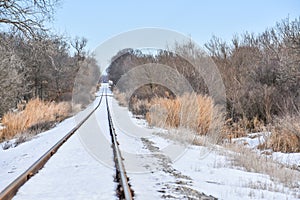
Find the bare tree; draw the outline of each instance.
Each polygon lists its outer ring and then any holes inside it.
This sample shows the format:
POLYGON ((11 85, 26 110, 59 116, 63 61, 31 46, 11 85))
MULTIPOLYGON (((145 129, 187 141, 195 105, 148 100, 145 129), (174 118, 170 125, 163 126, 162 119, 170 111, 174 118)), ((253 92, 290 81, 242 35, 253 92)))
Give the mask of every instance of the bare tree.
POLYGON ((86 52, 84 50, 87 44, 87 39, 83 37, 82 38, 76 37, 73 42, 71 42, 72 47, 75 49, 76 53, 75 52, 75 57, 77 57, 78 61, 81 61, 85 59, 85 56, 86 52))
POLYGON ((5 24, 16 29, 20 31, 27 36, 35 36, 37 31, 45 30, 43 23, 47 20, 51 20, 52 18, 55 7, 58 5, 59 0, 0 0, 0 24, 5 24))
POLYGON ((4 36, 6 35, 0 34, 0 90, 0 100, 1 104, 0 109, 0 116, 5 112, 11 108, 15 107, 18 100, 18 96, 22 89, 22 76, 20 72, 23 68, 24 64, 20 58, 14 53, 13 47, 8 43, 12 42, 4 36))

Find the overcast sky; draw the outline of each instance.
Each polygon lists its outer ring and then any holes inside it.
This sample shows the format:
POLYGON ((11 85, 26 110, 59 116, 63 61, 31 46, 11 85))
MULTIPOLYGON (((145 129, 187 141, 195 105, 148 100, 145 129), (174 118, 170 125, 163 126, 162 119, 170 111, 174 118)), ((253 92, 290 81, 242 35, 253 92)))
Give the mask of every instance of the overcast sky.
POLYGON ((234 34, 239 34, 247 31, 257 33, 263 32, 266 28, 274 26, 275 23, 289 16, 291 20, 300 16, 300 1, 296 0, 260 0, 242 1, 238 0, 222 1, 210 0, 204 1, 196 0, 192 1, 166 0, 154 0, 150 1, 132 0, 123 1, 109 0, 105 1, 93 0, 63 0, 61 5, 57 10, 55 14, 55 20, 51 26, 54 31, 66 35, 70 37, 83 36, 88 39, 88 49, 93 50, 99 45, 108 39, 120 33, 134 29, 146 27, 154 27, 170 29, 191 37, 195 41, 199 44, 202 45, 210 39, 213 34, 226 40, 230 40, 234 34))

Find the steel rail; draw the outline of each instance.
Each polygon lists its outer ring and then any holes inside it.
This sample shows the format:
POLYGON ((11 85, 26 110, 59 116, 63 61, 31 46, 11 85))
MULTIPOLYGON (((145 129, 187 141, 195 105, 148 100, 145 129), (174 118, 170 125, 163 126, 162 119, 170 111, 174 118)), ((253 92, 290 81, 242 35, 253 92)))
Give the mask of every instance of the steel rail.
POLYGON ((70 131, 61 139, 45 153, 23 173, 19 176, 6 187, 0 194, 0 200, 9 200, 13 198, 21 186, 24 184, 41 169, 42 169, 47 162, 57 151, 72 135, 76 132, 99 107, 102 101, 103 96, 103 92, 102 91, 101 97, 97 106, 76 126, 70 131))
POLYGON ((119 146, 116 135, 111 115, 109 108, 107 95, 105 95, 106 97, 106 101, 108 118, 110 133, 111 138, 112 142, 112 146, 114 154, 114 160, 116 167, 116 178, 120 180, 119 181, 121 187, 119 193, 120 191, 119 198, 121 199, 132 200, 133 198, 133 192, 128 182, 128 177, 127 177, 124 165, 122 161, 123 160, 118 144, 119 146))

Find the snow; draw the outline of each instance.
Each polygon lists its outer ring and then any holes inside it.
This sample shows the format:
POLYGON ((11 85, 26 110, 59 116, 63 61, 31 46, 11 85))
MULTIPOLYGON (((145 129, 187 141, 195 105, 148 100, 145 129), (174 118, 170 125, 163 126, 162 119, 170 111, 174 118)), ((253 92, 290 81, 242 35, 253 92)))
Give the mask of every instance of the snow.
MULTIPOLYGON (((220 155, 217 148, 204 157, 201 153, 209 151, 204 147, 190 145, 179 158, 174 160, 172 167, 183 174, 193 179, 189 184, 191 188, 205 193, 221 199, 298 199, 300 191, 296 195, 294 190, 292 190, 272 181, 269 176, 263 174, 246 172, 238 169, 234 169, 228 159, 224 156, 220 155)), ((149 130, 153 132, 159 132, 163 130, 156 128, 149 128, 147 124, 144 120, 135 119, 133 115, 128 112, 126 108, 119 107, 117 102, 113 99, 110 106, 113 107, 113 117, 115 126, 123 156, 125 159, 125 168, 130 171, 129 175, 131 183, 136 195, 137 199, 147 199, 162 198, 157 192, 163 188, 166 188, 166 184, 175 184, 179 179, 163 172, 159 165, 160 161, 154 157, 143 155, 143 159, 138 157, 142 153, 138 150, 143 147, 137 136, 133 136, 134 131, 142 134, 163 152, 164 148, 174 142, 148 132, 149 130), (143 173, 140 172, 141 168, 136 167, 140 162, 147 163, 148 166, 143 173), (135 160, 130 153, 135 151, 136 155, 135 160), (132 119, 126 118, 125 113, 132 119), (134 123, 134 129, 131 124, 134 123)), ((254 134, 249 138, 244 138, 250 147, 255 147, 263 141, 263 135, 257 136, 254 134)), ((172 193, 172 191, 166 189, 164 194, 172 193)), ((180 199, 181 195, 176 197, 180 199)))
POLYGON ((225 157, 217 154, 216 152, 212 152, 205 158, 200 157, 199 153, 203 147, 193 146, 186 151, 186 154, 174 163, 174 167, 192 177, 194 181, 194 187, 199 188, 205 193, 210 194, 221 199, 255 199, 298 199, 292 195, 292 191, 289 192, 287 188, 285 188, 281 185, 274 184, 267 175, 252 173, 230 168, 230 165, 225 157), (264 190, 263 185, 270 186, 264 190), (267 189, 272 190, 276 190, 274 191, 268 191, 267 189))
MULTIPOLYGON (((233 167, 228 157, 220 151, 227 151, 217 146, 212 151, 206 147, 191 145, 187 146, 162 137, 168 131, 149 127, 145 120, 136 119, 126 108, 120 107, 115 99, 108 97, 110 107, 114 125, 129 180, 135 195, 135 199, 163 199, 167 198, 186 199, 193 196, 196 200, 203 193, 222 199, 299 199, 300 195, 299 189, 291 189, 273 181, 269 176, 263 174, 248 172, 233 167), (210 152, 204 157, 200 152, 210 152)), ((14 199, 116 199, 115 191, 116 185, 113 179, 115 173, 108 128, 105 98, 103 98, 101 105, 91 117, 52 157, 40 171, 21 187, 14 199)), ((99 96, 94 103, 84 111, 62 122, 53 129, 40 134, 29 141, 7 150, 0 150, 0 190, 2 190, 70 130, 98 104, 99 96)), ((292 154, 272 153, 273 158, 284 163, 299 165, 300 154, 292 154)), ((237 141, 254 150, 264 137, 262 133, 256 133, 237 141)), ((102 84, 102 89, 109 86, 102 84)), ((100 96, 99 92, 95 95, 100 96)))
MULTIPOLYGON (((238 143, 243 144, 247 147, 255 151, 259 154, 260 154, 264 151, 260 151, 257 147, 265 141, 265 138, 271 134, 270 132, 264 133, 265 132, 261 132, 257 133, 253 133, 249 134, 245 137, 238 138, 234 139, 232 139, 233 142, 237 142, 238 143)), ((274 160, 287 166, 296 167, 300 168, 300 153, 288 153, 274 152, 270 150, 263 150, 268 152, 269 156, 270 157, 274 160)))
POLYGON ((15 148, 10 148, 6 150, 0 149, 0 169, 1 167, 0 174, 0 189, 1 191, 11 182, 21 174, 27 169, 45 152, 51 147, 61 138, 66 134, 66 132, 71 130, 75 125, 75 121, 73 117, 72 118, 65 120, 53 129, 40 134, 36 136, 28 142, 23 143, 19 145, 15 148))
POLYGON ((49 161, 42 170, 28 181, 18 192, 14 199, 19 200, 45 199, 78 199, 78 200, 87 198, 92 199, 116 199, 115 192, 116 184, 113 180, 114 170, 103 165, 93 158, 84 148, 81 144, 78 136, 76 135, 70 138, 66 144, 61 147, 58 151, 49 161))
POLYGON ((289 166, 295 166, 299 168, 300 168, 300 153, 285 153, 277 152, 273 152, 272 154, 272 158, 277 161, 281 163, 285 164, 289 166))

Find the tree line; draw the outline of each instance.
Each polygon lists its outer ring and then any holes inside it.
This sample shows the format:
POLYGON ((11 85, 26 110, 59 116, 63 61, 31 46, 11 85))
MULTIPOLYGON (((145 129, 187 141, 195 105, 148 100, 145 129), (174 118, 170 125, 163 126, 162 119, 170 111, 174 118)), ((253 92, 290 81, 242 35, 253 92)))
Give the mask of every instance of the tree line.
MULTIPOLYGON (((205 51, 209 54, 204 54, 202 50, 197 47, 191 42, 187 42, 183 44, 176 44, 174 48, 169 50, 158 50, 156 54, 146 54, 138 49, 124 49, 114 56, 110 65, 107 70, 110 79, 115 83, 126 73, 137 66, 148 63, 158 63, 170 66, 185 77, 197 93, 202 94, 209 94, 208 88, 201 74, 183 57, 190 57, 194 59, 196 64, 200 64, 207 55, 212 59, 217 66, 223 80, 226 91, 226 116, 234 122, 246 119, 250 121, 255 118, 265 123, 270 123, 277 117, 282 117, 288 115, 299 115, 300 109, 300 19, 291 20, 288 17, 262 33, 256 34, 247 32, 243 34, 234 36, 231 42, 225 42, 220 38, 213 36, 211 40, 205 44, 205 51)), ((138 89, 133 96, 142 99, 150 99, 157 96, 164 96, 168 92, 170 98, 174 97, 169 89, 162 86, 153 84, 149 84, 138 89)), ((127 92, 125 88, 120 92, 127 92)))
MULTIPOLYGON (((15 107, 21 101, 27 101, 33 98, 38 98, 49 101, 71 101, 76 76, 80 73, 84 73, 89 77, 84 80, 78 79, 85 86, 80 88, 93 91, 100 76, 100 72, 95 59, 86 50, 87 39, 78 37, 71 40, 67 39, 63 36, 53 34, 45 28, 44 22, 51 20, 54 11, 59 3, 57 0, 38 0, 12 1, 0 0, 0 26, 4 28, 0 33, 0 117, 6 112, 15 107), (72 49, 75 53, 71 53, 72 49)), ((80 99, 80 103, 87 104, 93 99, 91 92, 87 92, 87 95, 80 99)))

